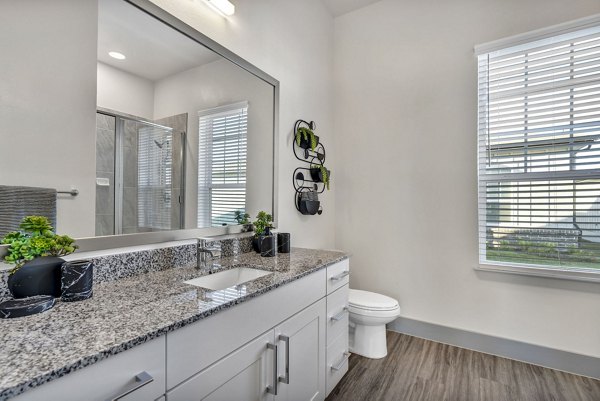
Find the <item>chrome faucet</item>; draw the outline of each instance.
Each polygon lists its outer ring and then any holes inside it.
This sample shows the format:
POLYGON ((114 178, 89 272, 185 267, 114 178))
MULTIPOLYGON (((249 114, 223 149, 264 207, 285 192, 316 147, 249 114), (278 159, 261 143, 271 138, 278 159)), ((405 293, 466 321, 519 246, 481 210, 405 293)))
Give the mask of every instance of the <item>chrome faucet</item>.
POLYGON ((209 247, 205 244, 210 241, 202 238, 197 238, 197 269, 202 270, 208 271, 208 273, 212 273, 212 271, 215 266, 215 260, 219 260, 221 257, 221 249, 220 245, 216 246, 209 247))

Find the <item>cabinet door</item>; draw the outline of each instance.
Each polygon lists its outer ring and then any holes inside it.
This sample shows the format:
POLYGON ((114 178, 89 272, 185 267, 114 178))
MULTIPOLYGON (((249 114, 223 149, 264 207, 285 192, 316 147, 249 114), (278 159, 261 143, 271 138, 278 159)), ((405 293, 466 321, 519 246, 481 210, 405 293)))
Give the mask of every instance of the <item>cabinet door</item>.
POLYGON ((233 400, 256 401, 272 401, 274 396, 267 391, 267 387, 273 389, 273 384, 276 379, 273 365, 276 357, 276 348, 270 348, 269 344, 274 345, 274 339, 273 330, 264 334, 171 390, 167 394, 167 401, 229 401, 233 400))
POLYGON ((324 400, 325 396, 325 347, 326 337, 325 333, 326 305, 324 298, 284 322, 275 328, 275 337, 278 342, 279 353, 279 386, 276 400, 297 401, 324 400))

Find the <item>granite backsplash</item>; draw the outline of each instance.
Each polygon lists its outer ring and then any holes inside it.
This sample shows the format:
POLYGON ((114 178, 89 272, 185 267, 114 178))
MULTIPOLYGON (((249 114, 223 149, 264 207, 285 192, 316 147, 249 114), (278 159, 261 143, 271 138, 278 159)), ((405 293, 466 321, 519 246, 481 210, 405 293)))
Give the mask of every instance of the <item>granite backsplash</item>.
MULTIPOLYGON (((117 253, 109 255, 87 258, 94 262, 94 283, 108 282, 149 272, 166 270, 171 268, 192 267, 197 264, 197 244, 185 244, 183 245, 174 245, 161 248, 117 253)), ((221 257, 227 257, 253 251, 252 246, 253 235, 239 235, 207 238, 206 247, 221 246, 221 257)), ((7 283, 9 271, 0 271, 0 300, 12 298, 7 283)))

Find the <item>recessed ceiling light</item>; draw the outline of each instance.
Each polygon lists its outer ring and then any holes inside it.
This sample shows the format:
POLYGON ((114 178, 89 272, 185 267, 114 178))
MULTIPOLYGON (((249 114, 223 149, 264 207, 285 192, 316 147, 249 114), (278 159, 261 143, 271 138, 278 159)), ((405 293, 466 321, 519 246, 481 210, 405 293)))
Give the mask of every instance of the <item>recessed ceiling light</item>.
POLYGON ((234 14, 235 12, 235 7, 230 1, 226 0, 204 0, 217 11, 222 14, 226 16, 230 16, 234 14))
POLYGON ((122 60, 126 59, 126 56, 123 54, 119 52, 112 51, 108 53, 111 57, 116 59, 118 60, 122 60))

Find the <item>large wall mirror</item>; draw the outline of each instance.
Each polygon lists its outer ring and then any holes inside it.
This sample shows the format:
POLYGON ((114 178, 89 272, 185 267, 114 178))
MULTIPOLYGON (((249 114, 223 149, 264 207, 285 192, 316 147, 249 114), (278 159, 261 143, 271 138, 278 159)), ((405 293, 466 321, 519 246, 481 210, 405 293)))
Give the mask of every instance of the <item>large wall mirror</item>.
MULTIPOLYGON (((23 214, 46 214, 53 220, 59 233, 73 234, 77 237, 100 237, 155 233, 151 238, 169 240, 186 235, 155 235, 184 229, 213 228, 217 233, 219 228, 237 226, 236 211, 246 212, 253 216, 260 210, 275 212, 275 157, 278 85, 277 81, 145 0, 98 0, 97 83, 95 132, 84 133, 74 142, 96 156, 85 161, 90 165, 80 166, 80 172, 86 172, 85 186, 66 185, 64 180, 53 180, 52 165, 44 165, 44 184, 23 174, 19 181, 0 182, 0 236, 13 229, 23 214), (85 218, 76 219, 68 212, 76 207, 85 218)), ((27 153, 48 152, 47 142, 30 142, 27 153)), ((0 160, 0 171, 17 170, 12 159, 0 160)), ((69 158, 68 150, 53 150, 57 159, 69 158)), ((72 138, 59 138, 68 144, 72 138)))

